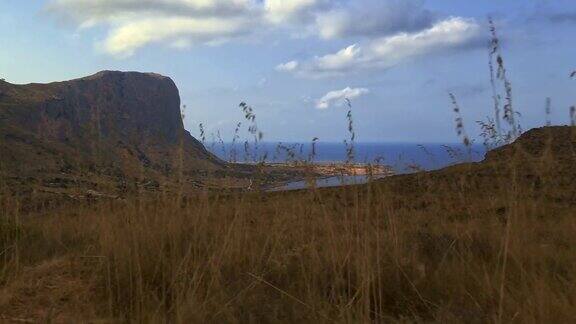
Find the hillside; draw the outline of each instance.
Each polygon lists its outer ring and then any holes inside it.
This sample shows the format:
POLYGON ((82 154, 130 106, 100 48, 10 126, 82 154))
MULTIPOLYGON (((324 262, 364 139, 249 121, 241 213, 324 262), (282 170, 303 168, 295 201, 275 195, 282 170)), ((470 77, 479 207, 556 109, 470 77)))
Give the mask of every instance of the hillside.
POLYGON ((572 127, 549 127, 528 131, 514 143, 490 152, 484 162, 458 165, 443 170, 391 177, 365 185, 290 192, 204 192, 184 197, 161 195, 69 205, 59 210, 47 209, 22 217, 19 199, 5 195, 0 199, 1 225, 0 319, 18 322, 90 322, 257 323, 463 323, 573 323, 576 319, 576 238, 574 234, 576 209, 575 161, 576 129, 572 127))
POLYGON ((16 85, 0 81, 0 170, 4 177, 20 183, 39 182, 49 187, 88 186, 107 181, 115 185, 142 184, 154 185, 172 178, 199 179, 208 172, 222 171, 228 166, 210 153, 184 129, 180 114, 180 99, 177 87, 171 79, 160 75, 147 73, 104 71, 91 76, 69 81, 46 84, 16 85))
POLYGON ((436 171, 407 175, 397 176, 381 180, 381 184, 393 187, 398 193, 415 196, 425 192, 437 191, 441 188, 447 187, 452 191, 461 190, 476 191, 479 196, 488 193, 492 190, 501 190, 500 185, 513 183, 539 191, 546 189, 543 182, 551 179, 556 186, 553 191, 553 195, 561 195, 566 199, 576 203, 576 157, 576 131, 574 127, 564 126, 552 126, 532 129, 523 134, 514 142, 489 151, 483 161, 476 163, 464 163, 436 171), (467 185, 462 188, 462 182, 467 185))

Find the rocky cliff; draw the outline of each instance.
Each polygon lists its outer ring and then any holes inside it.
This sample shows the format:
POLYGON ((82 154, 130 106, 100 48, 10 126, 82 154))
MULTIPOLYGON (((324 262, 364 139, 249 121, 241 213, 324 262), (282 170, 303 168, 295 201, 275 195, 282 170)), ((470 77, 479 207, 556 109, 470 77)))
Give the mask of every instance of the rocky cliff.
POLYGON ((5 178, 31 179, 70 176, 84 178, 96 175, 115 179, 158 182, 163 179, 182 178, 191 179, 207 172, 227 169, 226 164, 211 154, 184 129, 180 113, 180 101, 178 89, 170 78, 155 74, 105 71, 91 76, 69 81, 46 84, 15 85, 0 80, 0 171, 5 178))

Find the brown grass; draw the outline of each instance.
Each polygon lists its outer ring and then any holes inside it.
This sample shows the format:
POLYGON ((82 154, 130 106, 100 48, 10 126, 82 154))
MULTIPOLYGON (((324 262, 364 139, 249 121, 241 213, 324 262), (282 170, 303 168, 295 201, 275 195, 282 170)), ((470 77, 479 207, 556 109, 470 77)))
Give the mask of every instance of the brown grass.
MULTIPOLYGON (((199 194, 186 197, 161 196, 69 206, 61 210, 24 216, 19 214, 18 199, 2 194, 1 248, 1 275, 0 314, 7 319, 66 322, 100 320, 107 322, 240 323, 312 322, 329 323, 394 322, 471 322, 564 323, 576 321, 576 226, 573 182, 574 136, 560 149, 550 140, 543 149, 530 141, 525 148, 507 148, 494 154, 490 162, 478 165, 462 165, 444 171, 397 177, 364 186, 287 193, 199 194)), ((561 130, 564 137, 574 131, 561 130)))

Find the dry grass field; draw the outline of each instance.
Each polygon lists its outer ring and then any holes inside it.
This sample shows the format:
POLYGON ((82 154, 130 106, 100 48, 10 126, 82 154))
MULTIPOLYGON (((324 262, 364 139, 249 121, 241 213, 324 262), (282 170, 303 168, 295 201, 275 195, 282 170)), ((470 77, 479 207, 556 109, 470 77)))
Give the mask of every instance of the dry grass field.
POLYGON ((156 194, 152 196, 71 204, 22 214, 23 204, 3 185, 0 203, 0 316, 4 321, 19 323, 50 322, 60 323, 103 322, 225 323, 398 323, 419 322, 572 323, 576 321, 576 130, 572 127, 551 127, 528 131, 515 142, 489 153, 485 162, 459 165, 439 171, 392 177, 361 186, 274 193, 259 192, 235 193, 200 192, 185 196, 156 194))

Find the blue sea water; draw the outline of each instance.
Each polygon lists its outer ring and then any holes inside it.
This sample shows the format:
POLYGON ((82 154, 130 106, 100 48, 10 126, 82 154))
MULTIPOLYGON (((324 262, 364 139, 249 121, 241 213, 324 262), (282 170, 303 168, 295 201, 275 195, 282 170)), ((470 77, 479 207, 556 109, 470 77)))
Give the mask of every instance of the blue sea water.
MULTIPOLYGON (((235 162, 253 163, 264 160, 270 163, 278 163, 307 160, 316 163, 329 163, 350 161, 355 163, 370 163, 390 166, 397 174, 434 170, 460 163, 469 162, 476 162, 482 160, 486 152, 483 146, 477 145, 468 148, 461 144, 448 143, 444 144, 390 143, 355 143, 352 151, 343 143, 317 143, 313 146, 312 144, 286 143, 257 143, 259 145, 249 144, 246 148, 245 144, 215 143, 207 145, 208 149, 222 159, 235 162), (354 157, 350 160, 350 156, 354 157)), ((341 176, 316 179, 313 186, 317 188, 362 184, 375 179, 365 176, 341 176)), ((269 191, 285 191, 309 188, 311 184, 307 181, 294 181, 275 188, 270 188, 269 191)))
POLYGON ((282 191, 287 191, 304 189, 313 187, 318 188, 334 187, 343 186, 362 184, 368 183, 368 182, 380 179, 382 177, 377 177, 369 178, 368 176, 360 175, 354 176, 337 176, 315 179, 314 183, 312 183, 308 180, 302 180, 294 181, 270 188, 267 190, 271 192, 282 191))
MULTIPOLYGON (((429 144, 407 143, 355 143, 353 149, 353 157, 352 162, 359 163, 376 163, 391 166, 396 173, 404 173, 422 170, 434 170, 458 163, 469 162, 474 162, 482 160, 486 152, 482 145, 472 145, 470 150, 461 144, 448 143, 442 144, 437 143, 429 144)), ((265 159, 266 162, 275 163, 288 162, 298 160, 310 160, 317 163, 346 162, 349 158, 347 146, 343 143, 315 143, 313 155, 312 143, 303 144, 295 143, 273 143, 267 142, 256 145, 250 142, 247 148, 241 143, 215 143, 206 145, 208 149, 222 159, 229 161, 252 163, 265 159)))

